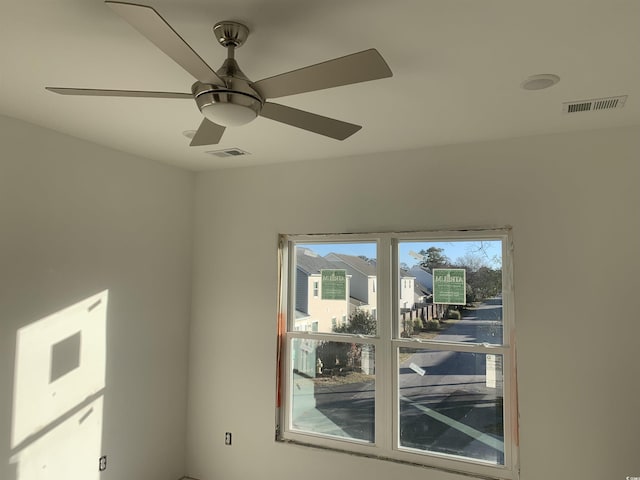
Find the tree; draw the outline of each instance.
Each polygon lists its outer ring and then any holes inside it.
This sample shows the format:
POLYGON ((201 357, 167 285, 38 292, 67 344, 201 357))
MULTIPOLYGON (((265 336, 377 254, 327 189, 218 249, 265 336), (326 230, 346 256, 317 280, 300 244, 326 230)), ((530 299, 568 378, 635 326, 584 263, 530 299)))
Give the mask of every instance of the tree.
POLYGON ((433 268, 445 268, 449 266, 451 262, 449 258, 443 253, 445 249, 436 247, 431 247, 426 250, 420 250, 419 254, 423 255, 423 260, 421 263, 422 266, 428 268, 429 270, 433 270, 433 268))
POLYGON ((332 330, 337 333, 345 333, 369 335, 376 333, 376 321, 369 312, 358 309, 356 309, 349 317, 345 323, 337 326, 332 330))
POLYGON ((467 282, 473 287, 475 295, 478 300, 482 300, 493 297, 502 291, 502 273, 501 269, 492 269, 484 266, 479 268, 476 272, 470 272, 467 278, 467 282))
POLYGON ((468 272, 473 272, 477 271, 482 267, 487 267, 489 266, 488 262, 485 257, 472 253, 467 253, 463 256, 458 258, 455 262, 457 267, 466 268, 468 272))
POLYGON ((358 255, 358 259, 359 258, 370 264, 375 265, 375 260, 368 257, 364 255, 358 255))
POLYGON ((453 268, 464 268, 466 271, 466 278, 467 286, 466 290, 467 302, 471 303, 493 297, 502 291, 502 268, 494 269, 489 266, 492 262, 486 254, 479 248, 476 252, 468 253, 457 259, 453 268))
MULTIPOLYGON (((359 368, 362 352, 362 345, 358 343, 352 343, 327 341, 321 343, 317 350, 317 354, 325 368, 330 369, 334 374, 336 369, 343 374, 349 369, 359 368)), ((371 335, 376 333, 376 321, 369 312, 357 309, 349 317, 346 322, 333 328, 333 332, 354 334, 371 335)))
POLYGON ((490 255, 489 243, 480 241, 478 242, 474 242, 474 247, 468 247, 467 252, 462 256, 457 258, 455 264, 470 268, 472 271, 476 271, 483 267, 501 269, 501 257, 497 254, 490 255))

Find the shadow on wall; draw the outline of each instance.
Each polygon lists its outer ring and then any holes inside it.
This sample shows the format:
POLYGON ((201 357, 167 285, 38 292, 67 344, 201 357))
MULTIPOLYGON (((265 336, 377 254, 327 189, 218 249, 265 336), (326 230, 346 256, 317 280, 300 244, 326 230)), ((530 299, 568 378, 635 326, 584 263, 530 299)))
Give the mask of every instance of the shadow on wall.
POLYGON ((106 357, 106 335, 108 291, 105 290, 19 329, 16 335, 13 398, 9 463, 10 480, 52 480, 75 479, 91 480, 99 478, 98 461, 101 454, 106 357))

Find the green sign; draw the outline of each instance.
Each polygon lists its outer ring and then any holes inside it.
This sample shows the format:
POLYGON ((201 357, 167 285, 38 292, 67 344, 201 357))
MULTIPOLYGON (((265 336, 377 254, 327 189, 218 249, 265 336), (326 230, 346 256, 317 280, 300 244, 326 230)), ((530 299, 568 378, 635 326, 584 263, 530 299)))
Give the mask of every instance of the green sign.
POLYGON ((433 268, 433 303, 443 304, 466 305, 466 269, 439 269, 433 268))
POLYGON ((346 270, 342 269, 323 269, 321 272, 321 298, 324 300, 346 300, 346 270))

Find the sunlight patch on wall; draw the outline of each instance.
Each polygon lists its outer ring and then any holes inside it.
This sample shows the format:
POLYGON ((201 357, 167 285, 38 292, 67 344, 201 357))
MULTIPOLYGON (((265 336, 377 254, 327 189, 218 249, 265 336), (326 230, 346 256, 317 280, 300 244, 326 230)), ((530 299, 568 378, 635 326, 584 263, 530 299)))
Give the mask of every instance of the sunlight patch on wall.
POLYGON ((26 326, 17 332, 11 447, 12 451, 11 463, 18 463, 18 480, 80 478, 89 479, 98 477, 97 462, 101 448, 106 359, 106 327, 108 294, 105 290, 26 326))

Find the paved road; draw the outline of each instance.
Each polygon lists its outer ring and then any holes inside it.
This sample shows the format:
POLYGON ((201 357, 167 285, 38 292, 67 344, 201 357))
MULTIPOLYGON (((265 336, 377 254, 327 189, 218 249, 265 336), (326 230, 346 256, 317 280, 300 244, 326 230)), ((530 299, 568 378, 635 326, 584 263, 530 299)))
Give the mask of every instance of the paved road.
POLYGON ((476 309, 466 310, 463 319, 453 325, 444 332, 436 337, 439 340, 443 340, 461 342, 486 343, 502 344, 502 306, 500 298, 490 299, 479 305, 476 309))

